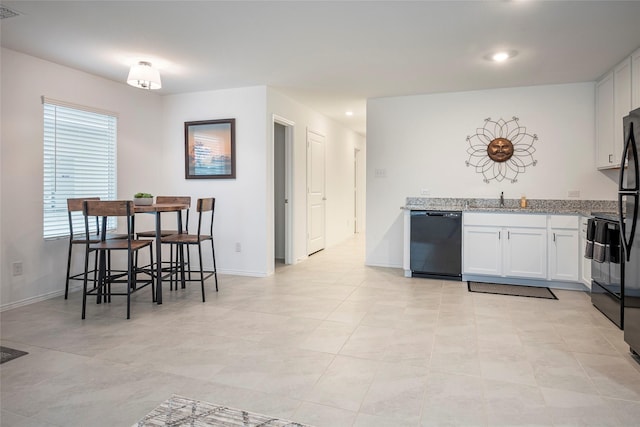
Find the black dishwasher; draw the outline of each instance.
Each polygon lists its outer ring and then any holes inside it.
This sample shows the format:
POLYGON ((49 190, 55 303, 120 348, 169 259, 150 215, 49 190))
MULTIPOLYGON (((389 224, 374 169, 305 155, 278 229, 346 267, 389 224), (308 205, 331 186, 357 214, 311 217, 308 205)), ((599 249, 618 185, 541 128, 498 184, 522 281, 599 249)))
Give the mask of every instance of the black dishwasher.
POLYGON ((452 280, 462 280, 461 272, 462 242, 461 232, 462 214, 458 211, 411 211, 410 234, 410 267, 413 277, 422 277, 452 280))

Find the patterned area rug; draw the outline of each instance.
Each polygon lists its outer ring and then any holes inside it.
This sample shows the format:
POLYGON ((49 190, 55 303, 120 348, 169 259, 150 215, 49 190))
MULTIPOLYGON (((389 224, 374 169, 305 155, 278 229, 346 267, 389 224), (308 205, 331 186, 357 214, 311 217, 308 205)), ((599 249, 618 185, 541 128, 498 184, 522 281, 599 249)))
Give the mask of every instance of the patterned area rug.
POLYGON ((276 427, 312 427, 307 425, 254 413, 213 404, 184 397, 174 395, 169 399, 165 401, 132 427, 176 427, 180 426, 201 427, 218 426, 231 427, 236 426, 251 427, 255 426, 276 427))
POLYGON ((9 361, 17 358, 24 355, 28 354, 28 352, 26 352, 14 349, 7 347, 0 346, 0 364, 2 364, 9 361))
POLYGON ((473 292, 494 294, 527 297, 550 299, 557 299, 554 293, 547 287, 543 287, 519 285, 514 285, 476 282, 468 281, 468 288, 469 292, 473 292))

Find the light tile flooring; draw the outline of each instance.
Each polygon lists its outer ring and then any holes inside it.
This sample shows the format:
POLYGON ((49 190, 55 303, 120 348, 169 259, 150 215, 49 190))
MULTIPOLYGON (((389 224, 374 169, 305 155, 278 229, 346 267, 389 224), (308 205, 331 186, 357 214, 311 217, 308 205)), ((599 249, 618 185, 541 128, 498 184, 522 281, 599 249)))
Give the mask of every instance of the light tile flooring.
POLYGON ((556 291, 559 301, 469 293, 461 282, 403 278, 400 270, 364 266, 364 237, 356 237, 294 266, 279 266, 275 275, 267 278, 222 276, 218 295, 209 283, 207 303, 201 303, 199 287, 166 293, 163 306, 152 305, 148 290, 135 295, 131 320, 127 321, 122 297, 108 305, 89 304, 87 319, 80 321, 80 296, 77 292, 67 301, 57 298, 1 313, 1 343, 30 353, 0 366, 2 426, 130 426, 173 393, 197 399, 320 426, 444 426, 553 425, 640 426, 640 365, 630 356, 621 332, 595 309, 584 292, 556 291))

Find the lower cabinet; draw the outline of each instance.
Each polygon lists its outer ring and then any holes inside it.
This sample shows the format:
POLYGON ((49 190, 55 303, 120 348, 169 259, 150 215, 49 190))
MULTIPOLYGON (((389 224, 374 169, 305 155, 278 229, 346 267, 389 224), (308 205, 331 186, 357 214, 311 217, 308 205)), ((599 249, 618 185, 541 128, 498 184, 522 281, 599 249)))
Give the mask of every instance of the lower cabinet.
POLYGON ((465 212, 463 219, 463 274, 574 282, 581 281, 579 217, 571 215, 492 213, 465 212))
POLYGON ((545 228, 514 228, 507 229, 507 238, 504 244, 505 267, 503 271, 505 276, 526 278, 543 279, 547 278, 547 234, 545 228))
POLYGON ((591 260, 584 257, 584 253, 586 245, 586 239, 588 224, 588 217, 581 217, 580 222, 580 234, 579 255, 581 267, 581 282, 585 285, 590 289, 592 277, 591 276, 591 260))
POLYGON ((547 275, 547 249, 546 216, 539 215, 472 213, 464 214, 463 267, 464 273, 481 275, 544 279, 547 275))
POLYGON ((469 226, 465 225, 463 229, 463 272, 469 274, 492 275, 502 275, 503 267, 502 244, 501 237, 502 229, 498 227, 474 226, 469 226))
POLYGON ((556 280, 576 282, 580 281, 580 252, 579 217, 575 216, 549 216, 549 234, 548 238, 549 246, 549 280, 556 280))

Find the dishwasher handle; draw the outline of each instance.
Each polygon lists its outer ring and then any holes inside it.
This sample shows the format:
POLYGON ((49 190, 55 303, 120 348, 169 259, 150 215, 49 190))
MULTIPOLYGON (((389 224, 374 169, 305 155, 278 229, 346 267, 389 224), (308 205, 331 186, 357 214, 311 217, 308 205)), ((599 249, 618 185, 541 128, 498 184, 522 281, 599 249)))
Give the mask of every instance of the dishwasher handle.
POLYGON ((411 211, 411 216, 422 216, 437 217, 441 217, 456 218, 461 217, 461 212, 443 211, 411 211))

